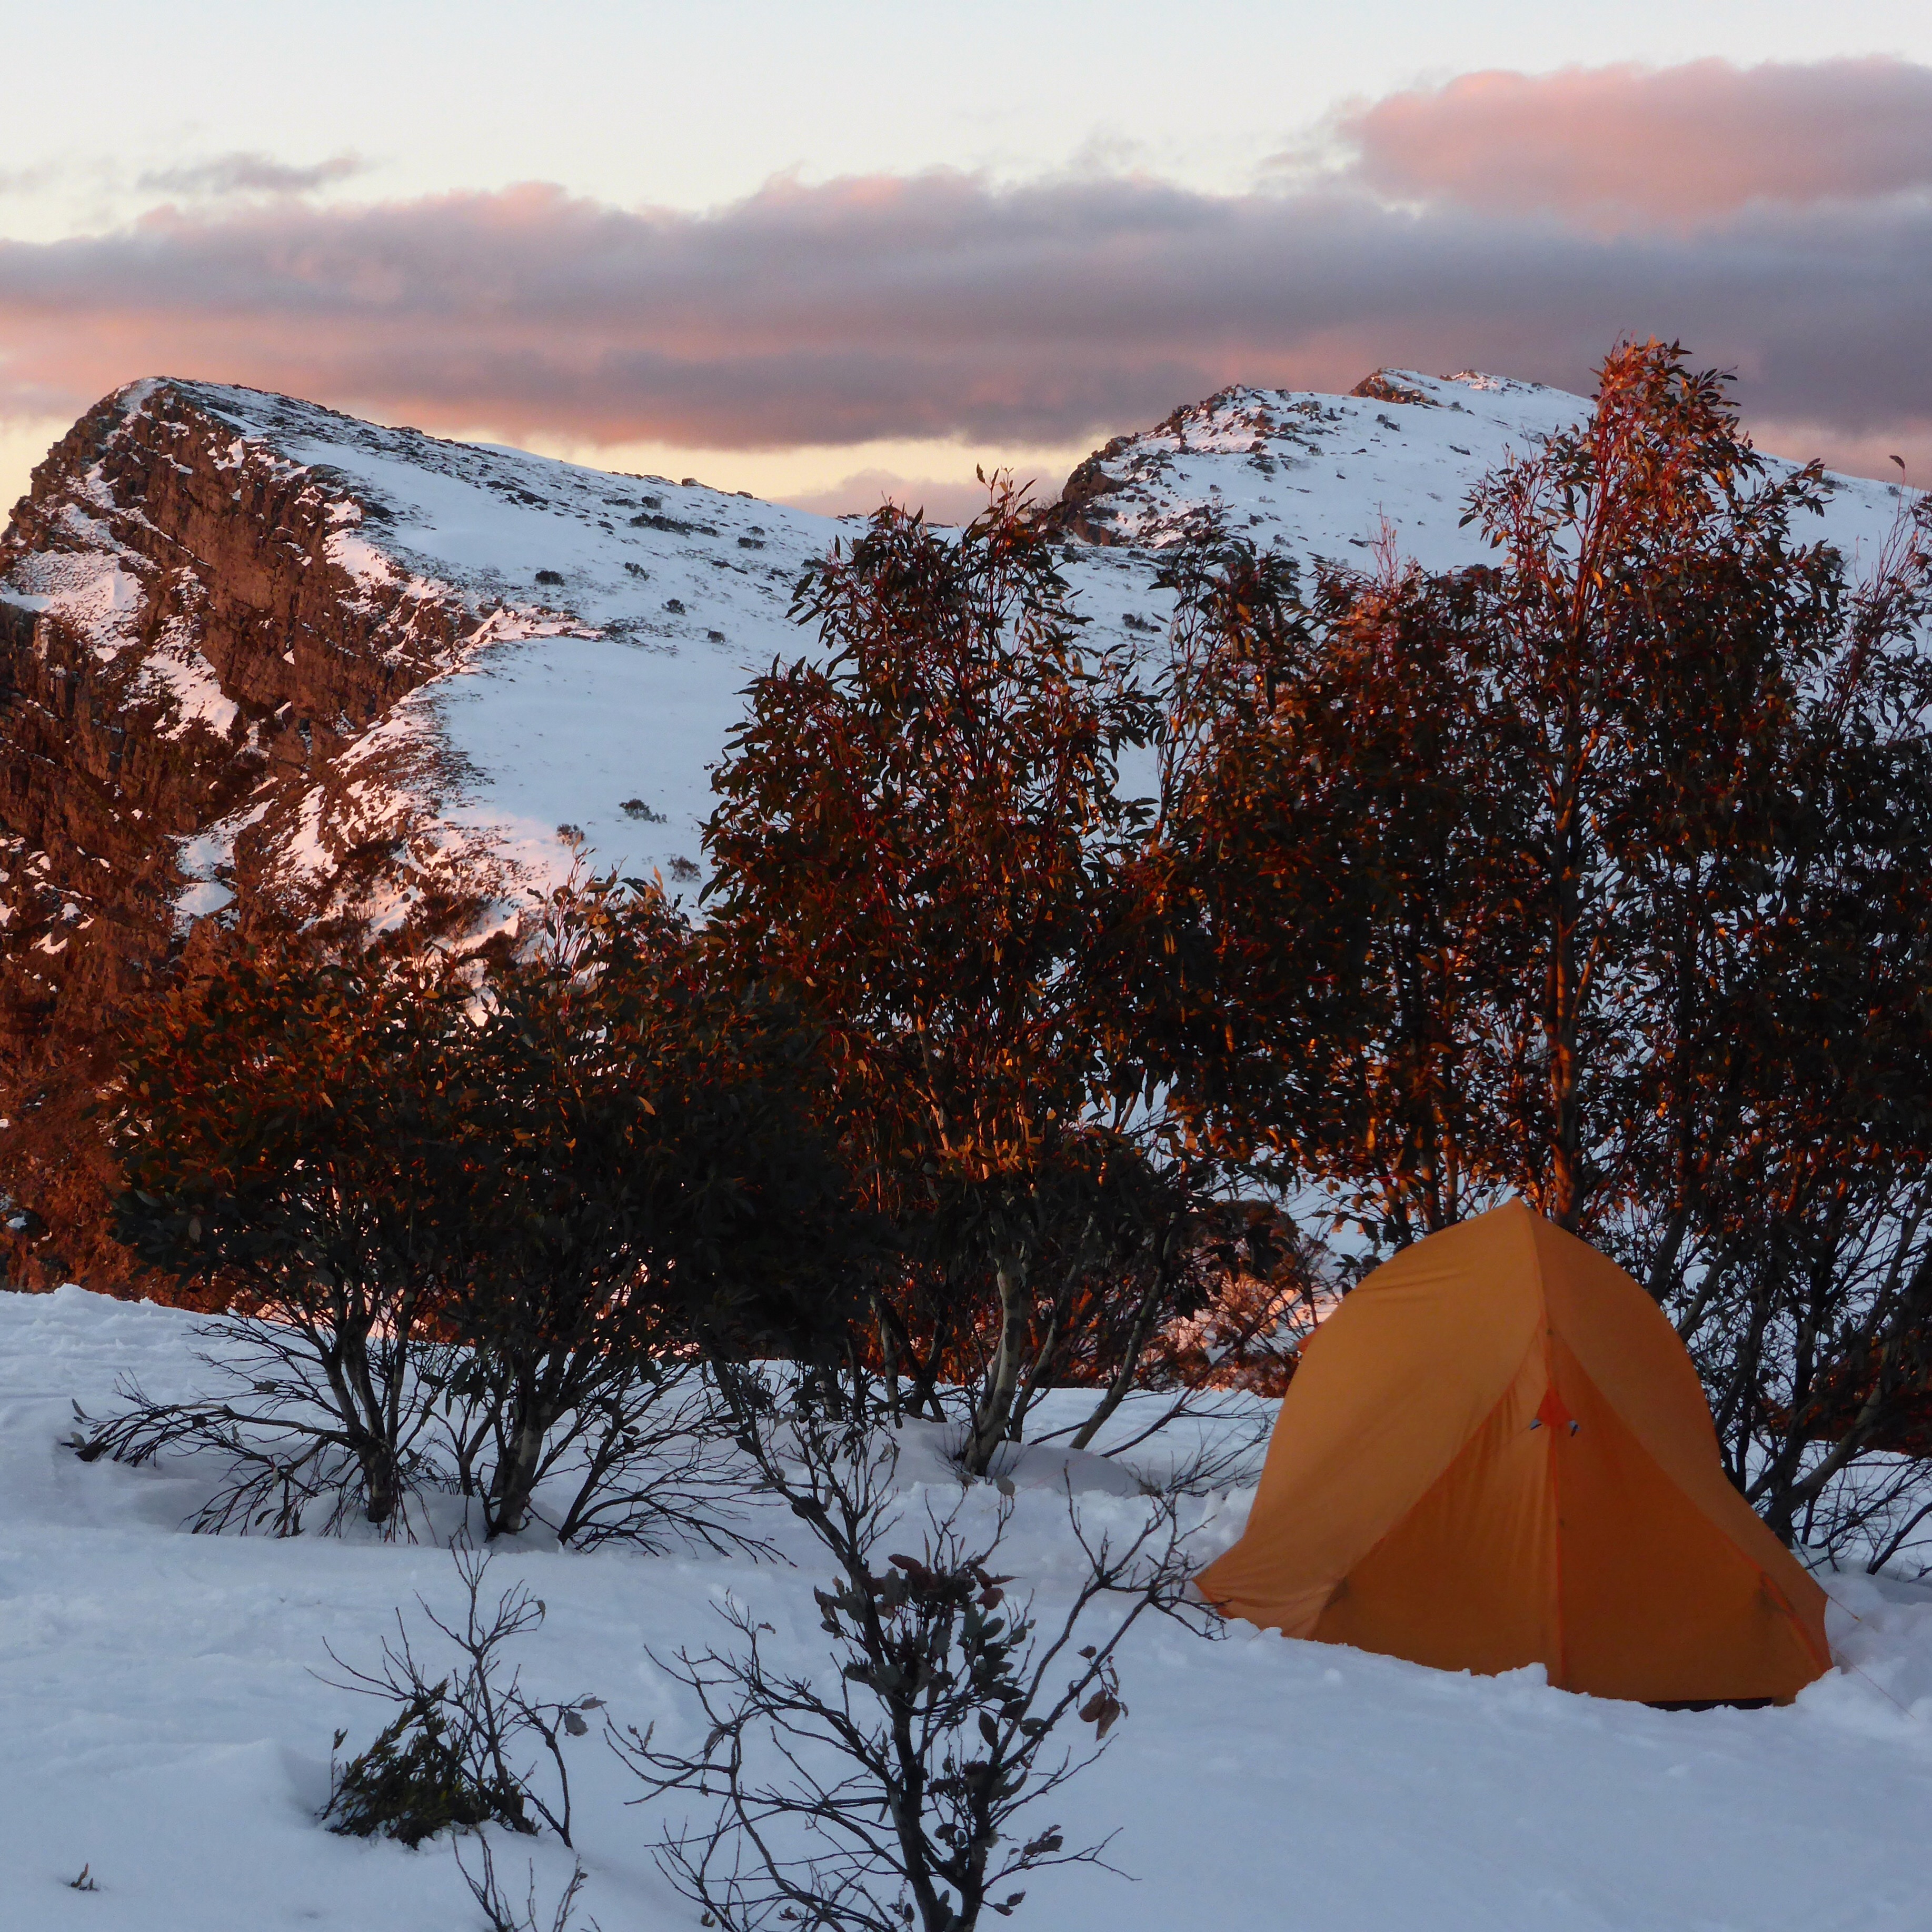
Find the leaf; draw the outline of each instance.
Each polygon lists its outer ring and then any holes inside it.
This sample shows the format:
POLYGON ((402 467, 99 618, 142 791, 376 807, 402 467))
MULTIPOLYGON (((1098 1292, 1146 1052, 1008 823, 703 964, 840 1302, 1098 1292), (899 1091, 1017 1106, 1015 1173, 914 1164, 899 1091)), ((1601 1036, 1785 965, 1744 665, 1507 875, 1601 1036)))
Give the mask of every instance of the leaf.
POLYGON ((980 1732, 988 1746, 997 1748, 999 1741, 999 1727, 991 1714, 982 1712, 980 1715, 978 1721, 980 1732))
POLYGON ((1096 1690, 1080 1708, 1078 1714, 1081 1721, 1095 1724, 1096 1729, 1096 1739, 1103 1739, 1114 1724, 1124 1712, 1124 1707, 1112 1690, 1104 1688, 1096 1690))
POLYGON ((562 1714, 562 1720, 565 1730, 569 1735, 581 1736, 587 1732, 589 1726, 584 1718, 576 1710, 566 1708, 562 1714))

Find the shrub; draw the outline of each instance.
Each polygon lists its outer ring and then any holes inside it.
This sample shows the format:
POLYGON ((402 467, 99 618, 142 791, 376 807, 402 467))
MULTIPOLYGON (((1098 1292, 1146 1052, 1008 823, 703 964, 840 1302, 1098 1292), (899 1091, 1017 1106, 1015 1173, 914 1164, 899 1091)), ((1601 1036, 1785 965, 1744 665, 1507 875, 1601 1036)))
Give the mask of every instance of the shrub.
POLYGON ((81 1417, 80 1453, 140 1462, 167 1450, 203 1445, 226 1459, 229 1477, 198 1526, 300 1528, 306 1504, 323 1498, 333 1522, 350 1504, 387 1533, 427 1471, 423 1447, 436 1389, 419 1372, 422 1348, 444 1313, 460 1271, 449 1204, 459 1195, 466 1095, 449 1072, 468 991, 452 963, 437 957, 392 960, 372 951, 332 958, 311 938, 287 933, 235 947, 203 975, 175 988, 136 1022, 106 1123, 128 1182, 117 1204, 118 1233, 142 1261, 226 1304, 208 1333, 223 1348, 207 1359, 224 1394, 185 1403, 153 1402, 130 1387, 120 1415, 98 1424, 81 1417))
POLYGON ((584 1713, 602 1708, 594 1696, 562 1702, 534 1700, 523 1690, 519 1670, 506 1661, 505 1647, 542 1626, 544 1607, 520 1584, 502 1593, 489 1612, 482 1601, 490 1557, 460 1544, 452 1552, 466 1600, 461 1627, 443 1621, 418 1596, 424 1618, 458 1654, 458 1665, 431 1682, 399 1613, 396 1640, 384 1641, 380 1664, 370 1672, 352 1668, 329 1652, 344 1677, 331 1682, 396 1704, 398 1712, 369 1747, 336 1772, 323 1818, 340 1834, 394 1837, 412 1846, 443 1829, 496 1823, 526 1835, 545 1826, 569 1846, 572 1808, 563 1738, 588 1731, 584 1713), (540 1786, 537 1766, 548 1766, 540 1786))
POLYGON ((527 943, 470 960, 326 956, 311 937, 240 948, 163 1000, 136 1040, 111 1122, 128 1172, 121 1228, 144 1259, 230 1298, 230 1312, 211 1325, 210 1390, 186 1402, 158 1402, 129 1387, 118 1415, 78 1418, 77 1450, 135 1462, 197 1448, 220 1457, 227 1472, 196 1525, 297 1531, 319 1501, 333 1526, 352 1498, 386 1532, 407 1526, 404 1498, 427 1484, 477 1497, 490 1537, 529 1527, 547 1480, 561 1492, 552 1526, 563 1540, 744 1541, 732 1522, 740 1485, 696 1366, 704 1354, 804 1351, 850 1324, 856 1256, 868 1238, 818 1120, 814 1044, 783 1003, 721 972, 718 956, 654 890, 572 880, 527 943))
POLYGON ((966 1528, 967 1502, 928 1518, 916 1550, 886 1552, 902 1514, 890 1492, 896 1450, 805 1406, 779 1410, 770 1390, 741 1376, 731 1394, 742 1444, 768 1486, 810 1529, 834 1569, 830 1588, 815 1592, 838 1672, 836 1684, 774 1667, 760 1646, 763 1624, 735 1600, 722 1611, 736 1642, 658 1661, 694 1696, 708 1732, 696 1752, 679 1750, 633 1730, 617 1742, 652 1796, 713 1801, 709 1820, 665 1829, 656 1856, 670 1883, 727 1932, 750 1932, 785 1921, 870 1932, 973 1932, 986 1911, 1009 1916, 1024 1902, 1025 1876, 1049 1866, 1102 1862, 1105 1844, 1073 1847, 1038 1808, 1098 1754, 1124 1712, 1115 1660, 1127 1630, 1150 1608, 1181 1615, 1189 1568, 1172 1505, 1150 1498, 1144 1522, 1120 1543, 1088 1537, 1070 1502, 1070 1526, 1086 1565, 1066 1610, 1042 1618, 996 1570, 1011 1502, 976 1536, 966 1528), (1082 1628, 1104 1603, 1114 1612, 1088 1642, 1082 1628), (1066 1742, 1076 1726, 1092 1726, 1091 1743, 1066 1742))

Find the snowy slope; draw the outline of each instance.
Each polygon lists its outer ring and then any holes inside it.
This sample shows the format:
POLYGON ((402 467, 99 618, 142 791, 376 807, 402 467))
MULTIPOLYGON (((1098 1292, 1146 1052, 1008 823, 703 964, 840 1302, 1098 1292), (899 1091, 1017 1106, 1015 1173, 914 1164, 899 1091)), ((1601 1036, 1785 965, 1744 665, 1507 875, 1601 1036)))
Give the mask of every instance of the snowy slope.
MULTIPOLYGON (((1378 1932, 1916 1932, 1928 1923, 1924 1823, 1932 1802, 1932 1588, 1831 1576, 1837 1670, 1784 1710, 1668 1714, 1550 1690, 1528 1674, 1478 1680, 1236 1627, 1221 1643, 1143 1624, 1122 1660, 1126 1717, 1108 1755, 1054 1802, 1070 1838, 1120 1831, 1111 1856, 1136 1882, 1079 1870, 1036 1876, 1012 1924, 1042 1932, 1175 1932, 1194 1926, 1378 1932)), ((122 1371, 165 1395, 194 1387, 188 1316, 64 1289, 50 1297, 0 1297, 0 1932, 465 1931, 478 1922, 446 1848, 343 1840, 316 1825, 334 1730, 365 1742, 380 1721, 377 1707, 322 1684, 328 1646, 351 1664, 371 1662, 394 1609, 419 1590, 447 1612, 454 1598, 448 1557, 428 1546, 188 1536, 176 1527, 196 1497, 191 1477, 80 1463, 58 1447, 74 1396, 98 1408, 122 1371), (86 1863, 100 1889, 68 1888, 86 1863)), ((778 1526, 800 1568, 724 1558, 507 1550, 497 1574, 526 1578, 550 1614, 522 1652, 532 1687, 545 1696, 602 1695, 616 1717, 693 1742, 697 1725, 642 1654, 716 1635, 712 1606, 728 1588, 757 1608, 779 1664, 824 1670, 809 1550, 778 1526)), ((664 1932, 695 1922, 650 1865, 653 1823, 594 1734, 574 1744, 586 1911, 606 1932, 664 1932)), ((1068 1585, 1064 1500, 1022 1486, 1009 1564, 1050 1604, 1068 1585)), ((550 1897, 568 1874, 568 1856, 550 1840, 504 1848, 520 1882, 527 1854, 550 1897)), ((1090 1522, 1118 1521, 1137 1506, 1084 1477, 1080 1508, 1090 1522)), ((1232 1539, 1246 1499, 1237 1496, 1208 1527, 1208 1550, 1232 1539)))
MULTIPOLYGON (((740 711, 739 692, 774 658, 809 650, 812 640, 786 617, 790 589, 806 562, 854 526, 685 482, 614 475, 507 450, 452 443, 251 392, 183 384, 200 406, 276 459, 347 484, 365 509, 332 540, 332 555, 372 584, 407 584, 426 600, 458 600, 471 618, 459 662, 385 718, 302 800, 251 802, 196 855, 196 875, 208 878, 238 828, 262 820, 290 877, 326 880, 338 854, 406 826, 422 867, 500 865, 513 887, 539 888, 566 871, 580 838, 595 863, 692 885, 710 798, 707 770, 740 711)), ((1231 530, 1300 556, 1359 562, 1385 524, 1402 551, 1433 568, 1474 562, 1487 554, 1477 532, 1459 526, 1467 490, 1486 471, 1588 407, 1557 390, 1473 374, 1443 380, 1384 371, 1354 396, 1232 389, 1101 451, 1075 478, 1098 487, 1066 548, 1066 572, 1097 634, 1145 641, 1165 622, 1166 599, 1151 586, 1159 556, 1213 506, 1231 530)), ((1898 513, 1897 490, 1843 478, 1822 530, 1856 556, 1873 554, 1898 513)))
MULTIPOLYGON (((1228 528, 1260 546, 1358 566, 1386 524, 1400 554, 1432 569, 1454 568, 1491 557, 1478 530, 1460 524, 1470 488, 1510 454, 1528 454, 1541 439, 1588 414, 1588 400, 1552 388, 1470 371, 1444 379, 1394 369, 1377 372, 1348 396, 1236 388, 1177 411, 1154 430, 1116 439, 1074 474, 1069 494, 1099 484, 1088 532, 1102 541, 1142 548, 1178 542, 1205 511, 1218 508, 1228 528)), ((1840 476, 1826 516, 1799 529, 1802 538, 1828 538, 1856 561, 1871 556, 1895 520, 1903 494, 1898 487, 1840 476)), ((1772 457, 1774 470, 1795 466, 1772 457)))
POLYGON ((326 874, 335 852, 402 821, 435 828, 452 854, 498 856, 514 880, 539 887, 568 868, 573 836, 595 850, 596 864, 645 873, 696 854, 695 824, 706 813, 704 764, 721 746, 747 678, 799 640, 784 614, 801 568, 838 533, 832 520, 689 484, 613 474, 503 449, 446 442, 252 392, 183 384, 202 410, 231 424, 242 438, 350 491, 363 510, 331 543, 331 558, 374 585, 406 578, 427 596, 456 597, 472 619, 458 662, 447 676, 404 700, 342 759, 346 791, 317 785, 294 814, 283 845, 292 872, 326 874))

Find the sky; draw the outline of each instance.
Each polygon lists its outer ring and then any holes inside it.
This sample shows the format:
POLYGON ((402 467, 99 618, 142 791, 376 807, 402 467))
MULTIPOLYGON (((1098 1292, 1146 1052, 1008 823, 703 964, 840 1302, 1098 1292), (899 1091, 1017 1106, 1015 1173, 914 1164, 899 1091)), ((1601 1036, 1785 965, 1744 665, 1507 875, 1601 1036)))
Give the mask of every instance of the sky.
POLYGON ((284 389, 359 414, 834 509, 865 508, 887 491, 956 512, 973 496, 974 466, 1012 466, 1052 490, 1088 450, 1232 381, 1343 389, 1377 365, 1490 370, 1587 390, 1594 363, 1623 334, 1682 338, 1698 360, 1736 370, 1739 406, 1767 447, 1873 475, 1932 477, 1932 8, 1878 0, 1440 4, 1438 1, 990 1, 949 8, 851 0, 363 3, 68 1, 8 9, 8 110, 0 132, 0 502, 80 410, 122 381, 164 373, 284 389))

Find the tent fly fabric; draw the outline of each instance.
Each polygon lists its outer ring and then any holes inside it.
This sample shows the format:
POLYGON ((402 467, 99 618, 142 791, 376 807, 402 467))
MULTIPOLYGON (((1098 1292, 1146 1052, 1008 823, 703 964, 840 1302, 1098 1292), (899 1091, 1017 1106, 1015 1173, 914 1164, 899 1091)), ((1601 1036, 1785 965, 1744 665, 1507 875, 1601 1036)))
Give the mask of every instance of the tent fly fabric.
POLYGON ((1425 1238, 1371 1274, 1316 1334, 1288 1390, 1244 1536, 1200 1576, 1202 1592, 1226 1614, 1294 1636, 1346 1644, 1449 1670, 1496 1673, 1540 1662, 1552 1685, 1655 1703, 1785 1701, 1829 1667, 1822 1590, 1754 1514, 1724 1474, 1704 1393, 1687 1352, 1664 1312, 1628 1275, 1588 1245, 1515 1202, 1425 1238))

